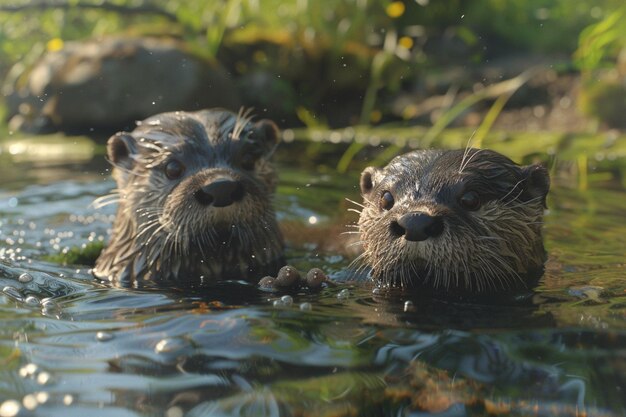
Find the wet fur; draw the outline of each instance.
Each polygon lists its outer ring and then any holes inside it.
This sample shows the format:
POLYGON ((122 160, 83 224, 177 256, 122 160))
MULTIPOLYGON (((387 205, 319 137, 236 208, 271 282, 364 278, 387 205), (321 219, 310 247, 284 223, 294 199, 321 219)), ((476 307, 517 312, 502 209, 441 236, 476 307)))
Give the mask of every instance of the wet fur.
POLYGON ((441 291, 464 292, 490 292, 532 287, 541 275, 546 257, 541 234, 543 212, 549 187, 549 179, 546 169, 537 165, 521 167, 505 157, 493 151, 468 148, 464 150, 447 151, 433 150, 416 151, 397 157, 383 169, 369 167, 361 175, 361 187, 364 200, 358 225, 364 251, 355 263, 360 269, 370 269, 373 280, 384 286, 420 287, 441 291), (443 235, 418 242, 410 242, 392 233, 390 224, 406 213, 417 211, 445 218, 443 235), (478 191, 482 205, 477 211, 467 211, 458 202, 459 196, 470 190, 478 191), (388 211, 380 208, 379 199, 386 190, 395 196, 395 205, 388 211))
POLYGON ((160 114, 140 122, 133 132, 119 132, 108 141, 108 156, 115 168, 113 174, 117 184, 117 192, 100 200, 101 205, 119 202, 111 241, 97 260, 94 275, 126 286, 139 286, 145 281, 177 286, 200 285, 227 278, 256 280, 267 273, 275 273, 282 263, 283 240, 276 221, 272 203, 276 182, 276 175, 270 160, 278 140, 278 133, 274 123, 267 121, 252 123, 248 113, 235 114, 224 110, 207 110, 194 113, 181 112, 160 114), (243 199, 228 207, 217 208, 200 204, 194 197, 194 191, 218 175, 241 181, 246 193, 243 199), (181 179, 171 180, 164 173, 164 167, 171 158, 175 158, 187 167, 181 179), (242 160, 252 156, 254 162, 253 169, 243 169, 242 160))

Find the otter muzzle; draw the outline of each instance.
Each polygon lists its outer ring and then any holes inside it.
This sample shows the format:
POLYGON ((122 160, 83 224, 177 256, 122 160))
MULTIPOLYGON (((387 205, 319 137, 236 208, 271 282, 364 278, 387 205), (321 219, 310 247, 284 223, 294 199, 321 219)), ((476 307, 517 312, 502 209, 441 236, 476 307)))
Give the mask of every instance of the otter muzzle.
POLYGON ((444 225, 443 218, 439 216, 434 217, 420 212, 411 212, 404 215, 397 220, 397 222, 392 223, 392 230, 398 237, 403 236, 408 241, 423 241, 429 238, 437 237, 441 235, 444 229, 444 225))
POLYGON ((197 201, 204 205, 218 207, 226 207, 244 198, 244 189, 241 182, 227 179, 220 179, 209 183, 198 189, 194 194, 197 201))

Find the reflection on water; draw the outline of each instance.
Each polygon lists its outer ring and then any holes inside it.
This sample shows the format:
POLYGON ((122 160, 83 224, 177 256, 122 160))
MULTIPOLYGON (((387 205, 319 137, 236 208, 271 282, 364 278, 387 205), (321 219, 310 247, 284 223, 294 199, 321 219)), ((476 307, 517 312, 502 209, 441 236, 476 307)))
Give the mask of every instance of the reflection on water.
MULTIPOLYGON (((61 266, 43 257, 106 238, 115 209, 109 206, 97 211, 89 206, 96 196, 106 194, 114 186, 100 166, 57 167, 54 178, 41 177, 31 165, 26 183, 17 173, 0 185, 0 253, 4 260, 0 265, 0 416, 27 415, 169 416, 388 415, 483 415, 618 416, 626 413, 626 315, 624 249, 626 245, 626 199, 622 190, 598 190, 582 193, 555 186, 546 220, 546 242, 551 258, 539 290, 488 305, 397 294, 374 294, 367 284, 347 284, 317 293, 294 293, 292 305, 273 306, 276 296, 239 282, 222 283, 208 293, 189 294, 172 291, 130 291, 108 287, 92 280, 87 266, 61 266)), ((345 176, 286 168, 282 169, 277 208, 289 240, 288 257, 300 269, 319 266, 339 277, 346 277, 352 255, 338 249, 336 235, 352 220, 343 197, 357 199, 357 174, 345 176)))

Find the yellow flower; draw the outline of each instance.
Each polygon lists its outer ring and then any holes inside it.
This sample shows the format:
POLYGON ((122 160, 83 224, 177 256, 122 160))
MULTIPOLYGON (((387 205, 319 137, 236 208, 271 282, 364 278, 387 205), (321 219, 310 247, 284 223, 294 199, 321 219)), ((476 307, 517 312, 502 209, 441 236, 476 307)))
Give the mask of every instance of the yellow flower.
POLYGON ((47 42, 46 47, 49 52, 53 52, 61 50, 63 48, 64 44, 63 40, 59 38, 53 38, 47 42))
POLYGON ((399 46, 400 46, 406 49, 411 49, 414 43, 412 38, 407 36, 402 36, 398 41, 399 46))
POLYGON ((401 1, 395 1, 391 3, 386 7, 386 12, 389 17, 393 18, 397 18, 403 15, 405 11, 405 6, 403 2, 401 1))

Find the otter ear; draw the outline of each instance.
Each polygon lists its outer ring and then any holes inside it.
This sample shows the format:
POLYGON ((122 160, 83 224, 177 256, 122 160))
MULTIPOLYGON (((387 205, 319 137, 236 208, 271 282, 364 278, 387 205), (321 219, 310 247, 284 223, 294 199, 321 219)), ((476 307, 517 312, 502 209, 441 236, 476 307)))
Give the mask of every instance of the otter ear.
POLYGON ((550 178, 547 169, 540 165, 536 164, 522 167, 522 171, 525 179, 524 184, 524 196, 526 200, 532 200, 530 199, 540 198, 544 207, 547 207, 546 202, 546 197, 549 191, 550 185, 550 178))
POLYGON ((276 144, 280 141, 280 137, 279 130, 276 124, 272 121, 268 119, 263 119, 255 123, 255 128, 262 142, 264 147, 268 150, 273 149, 276 144))
POLYGON ((127 132, 118 132, 109 138, 107 145, 107 153, 109 160, 113 166, 128 170, 132 170, 134 165, 134 159, 133 157, 136 153, 136 139, 127 132))
POLYGON ((372 167, 368 167, 361 173, 360 182, 360 187, 362 195, 366 195, 370 193, 373 188, 375 184, 377 174, 381 171, 379 168, 372 167))

